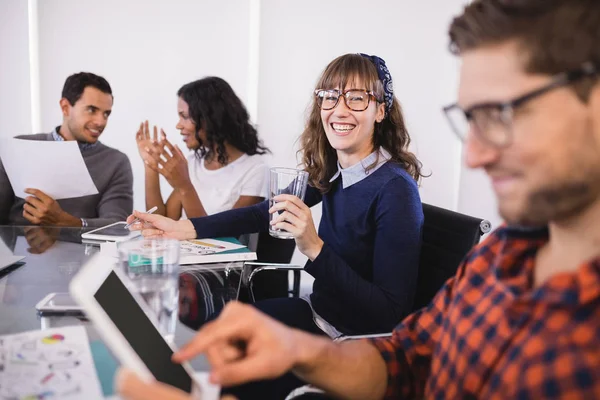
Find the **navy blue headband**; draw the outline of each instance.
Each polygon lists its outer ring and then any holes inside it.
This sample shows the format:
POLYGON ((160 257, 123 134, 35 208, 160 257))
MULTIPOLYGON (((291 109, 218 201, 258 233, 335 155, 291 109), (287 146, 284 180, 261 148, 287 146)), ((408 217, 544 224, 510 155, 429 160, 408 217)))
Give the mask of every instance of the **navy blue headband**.
POLYGON ((376 67, 379 79, 382 82, 384 90, 384 100, 385 104, 386 114, 390 113, 393 103, 393 84, 391 75, 383 59, 377 56, 373 55, 369 55, 362 53, 358 53, 363 57, 369 59, 376 67))

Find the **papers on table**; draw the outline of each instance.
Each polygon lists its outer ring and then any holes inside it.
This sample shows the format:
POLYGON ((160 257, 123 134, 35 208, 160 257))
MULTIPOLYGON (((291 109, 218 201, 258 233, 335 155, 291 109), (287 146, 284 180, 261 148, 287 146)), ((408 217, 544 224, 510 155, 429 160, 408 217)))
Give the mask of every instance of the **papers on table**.
POLYGON ((25 198, 29 195, 23 192, 27 187, 40 190, 56 200, 97 194, 98 190, 93 182, 76 141, 64 141, 60 142, 31 140, 11 138, 0 141, 0 157, 14 192, 17 197, 25 198))
POLYGON ((13 264, 20 261, 26 257, 23 256, 17 256, 13 255, 13 253, 4 242, 1 238, 0 241, 0 271, 13 264))
POLYGON ((13 335, 0 336, 0 398, 15 399, 40 399, 45 398, 68 399, 104 399, 92 357, 86 332, 84 326, 72 326, 39 331, 31 331, 13 335))
POLYGON ((181 256, 189 255, 203 255, 221 253, 227 251, 245 248, 243 245, 214 239, 195 239, 193 240, 182 241, 180 246, 181 256))
MULTIPOLYGON (((241 261, 252 261, 257 259, 256 253, 249 251, 247 247, 238 243, 233 243, 228 241, 213 239, 197 239, 193 240, 185 241, 180 242, 180 265, 202 264, 228 262, 241 261)), ((110 242, 100 244, 101 252, 115 258, 119 257, 117 243, 110 242)))

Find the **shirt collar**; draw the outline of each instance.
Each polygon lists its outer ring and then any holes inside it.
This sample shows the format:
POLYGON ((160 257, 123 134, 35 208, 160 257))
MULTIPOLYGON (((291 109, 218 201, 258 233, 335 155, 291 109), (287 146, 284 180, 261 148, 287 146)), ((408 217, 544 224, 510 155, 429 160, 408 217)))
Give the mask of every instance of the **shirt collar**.
MULTIPOLYGON (((81 151, 84 151, 95 147, 98 142, 92 143, 77 142, 81 151)), ((65 139, 58 133, 60 129, 60 125, 51 132, 54 141, 65 141, 65 139)))
POLYGON ((559 273, 549 279, 537 288, 532 289, 536 254, 539 249, 549 241, 548 228, 532 228, 504 225, 497 229, 496 235, 500 239, 499 244, 509 256, 497 260, 496 269, 496 276, 514 293, 530 292, 530 296, 535 300, 551 303, 560 303, 573 305, 590 303, 600 298, 600 257, 596 257, 581 264, 576 271, 559 273))
POLYGON ((342 178, 342 185, 344 189, 349 187, 361 181, 381 167, 387 161, 392 158, 390 154, 387 150, 381 148, 373 152, 356 164, 347 168, 342 168, 338 160, 337 164, 338 170, 328 182, 334 182, 340 175, 342 178))

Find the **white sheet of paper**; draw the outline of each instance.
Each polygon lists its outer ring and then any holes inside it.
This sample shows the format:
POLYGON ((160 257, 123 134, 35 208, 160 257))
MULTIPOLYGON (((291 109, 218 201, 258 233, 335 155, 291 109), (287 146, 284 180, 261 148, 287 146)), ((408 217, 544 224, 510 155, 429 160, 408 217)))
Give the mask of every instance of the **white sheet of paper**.
POLYGON ((86 166, 76 141, 43 141, 11 138, 0 141, 0 157, 14 192, 17 197, 25 198, 29 195, 23 191, 28 188, 38 189, 55 199, 73 198, 97 194, 98 192, 86 166))
POLYGON ((0 337, 0 363, 3 367, 0 371, 0 380, 2 384, 0 391, 0 398, 42 398, 103 400, 102 392, 92 357, 86 332, 84 326, 71 326, 38 331, 30 331, 19 334, 0 337))

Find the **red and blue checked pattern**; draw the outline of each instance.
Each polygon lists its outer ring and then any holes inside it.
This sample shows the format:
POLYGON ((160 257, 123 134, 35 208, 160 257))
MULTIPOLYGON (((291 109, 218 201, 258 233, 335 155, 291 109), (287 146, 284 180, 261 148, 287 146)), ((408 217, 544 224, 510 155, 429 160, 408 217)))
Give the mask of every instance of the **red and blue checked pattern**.
POLYGON ((386 398, 469 399, 600 399, 600 257, 582 265, 574 272, 555 275, 538 287, 533 287, 533 272, 536 251, 548 241, 547 232, 502 227, 496 231, 469 254, 454 278, 450 279, 438 293, 430 305, 408 317, 396 328, 391 338, 372 340, 387 364, 389 378, 386 398))

